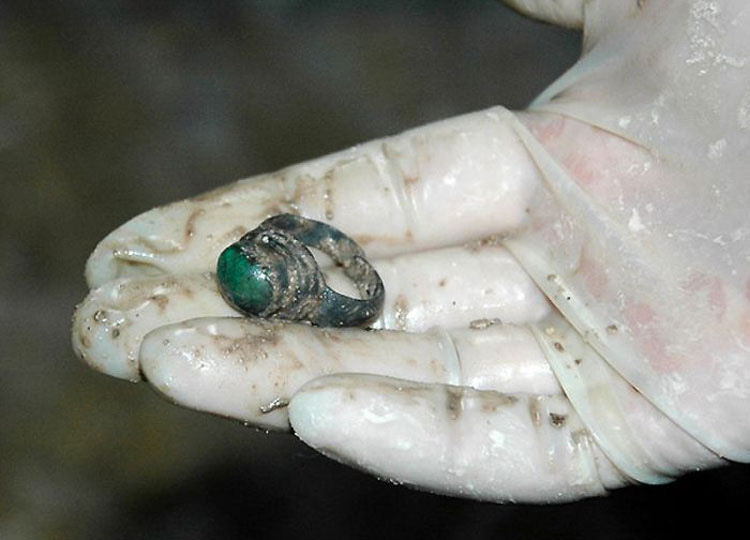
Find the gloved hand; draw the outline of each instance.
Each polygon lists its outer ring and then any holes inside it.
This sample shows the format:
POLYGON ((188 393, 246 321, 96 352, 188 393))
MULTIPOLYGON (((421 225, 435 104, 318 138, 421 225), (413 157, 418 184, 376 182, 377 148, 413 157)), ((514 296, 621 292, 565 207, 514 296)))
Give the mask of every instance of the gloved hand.
MULTIPOLYGON (((161 393, 179 404, 268 428, 293 429, 302 440, 323 453, 387 479, 433 491, 499 501, 561 501, 595 495, 632 482, 662 483, 687 471, 750 458, 750 156, 750 9, 743 0, 672 2, 668 0, 515 1, 520 10, 584 29, 584 57, 521 114, 497 108, 433 124, 146 212, 114 231, 95 248, 85 272, 92 291, 75 313, 73 347, 94 369, 134 381, 143 376, 161 393), (285 211, 328 222, 358 241, 386 283, 386 307, 374 331, 329 328, 240 317, 220 296, 213 273, 220 251, 267 217, 285 211)), ((332 267, 326 273, 329 284, 345 293, 348 284, 332 267)))

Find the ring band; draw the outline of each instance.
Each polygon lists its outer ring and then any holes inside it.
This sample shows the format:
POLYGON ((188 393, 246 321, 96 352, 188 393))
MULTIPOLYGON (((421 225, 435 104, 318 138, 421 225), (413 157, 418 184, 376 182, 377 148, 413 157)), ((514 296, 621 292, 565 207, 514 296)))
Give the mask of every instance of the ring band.
POLYGON ((384 287, 381 279, 358 244, 336 228, 321 222, 290 214, 279 214, 268 219, 221 252, 217 265, 217 277, 220 291, 229 304, 245 314, 266 318, 306 321, 324 327, 363 326, 379 316, 384 302, 384 287), (361 299, 345 296, 328 287, 313 255, 307 247, 319 249, 333 260, 358 289, 361 299))

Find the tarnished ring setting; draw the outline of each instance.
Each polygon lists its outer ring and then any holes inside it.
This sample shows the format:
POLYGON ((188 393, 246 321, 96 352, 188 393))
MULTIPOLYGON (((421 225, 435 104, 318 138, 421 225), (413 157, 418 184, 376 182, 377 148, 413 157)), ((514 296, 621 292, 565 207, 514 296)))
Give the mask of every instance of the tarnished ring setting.
POLYGON ((225 249, 218 258, 217 277, 221 293, 228 303, 243 313, 264 318, 274 318, 307 322, 324 327, 363 326, 377 318, 382 308, 384 299, 384 285, 376 271, 366 259, 364 251, 353 240, 337 229, 324 223, 290 214, 280 214, 263 221, 259 226, 225 249), (306 246, 318 249, 332 258, 357 288, 362 298, 358 299, 340 294, 328 287, 312 253, 306 246))

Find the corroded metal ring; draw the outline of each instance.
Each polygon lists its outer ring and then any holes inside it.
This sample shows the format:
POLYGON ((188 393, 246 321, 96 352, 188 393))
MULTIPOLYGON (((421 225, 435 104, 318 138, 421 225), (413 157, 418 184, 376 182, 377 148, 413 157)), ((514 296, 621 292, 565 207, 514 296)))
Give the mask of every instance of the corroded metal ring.
POLYGON ((309 322, 315 325, 328 327, 361 326, 373 321, 380 313, 384 299, 384 286, 378 274, 365 257, 365 253, 353 240, 337 229, 324 223, 289 214, 281 214, 269 218, 222 252, 217 262, 217 277, 221 293, 228 303, 245 314, 266 318, 274 318, 309 322), (328 287, 312 253, 306 246, 318 249, 332 258, 359 290, 361 300, 340 294, 328 287))

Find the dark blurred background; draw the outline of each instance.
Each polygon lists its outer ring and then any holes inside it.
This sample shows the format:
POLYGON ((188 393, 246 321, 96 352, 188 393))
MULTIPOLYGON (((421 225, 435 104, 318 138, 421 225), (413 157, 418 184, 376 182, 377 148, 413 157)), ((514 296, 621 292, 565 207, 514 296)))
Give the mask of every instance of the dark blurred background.
POLYGON ((0 538, 150 538, 163 539, 258 538, 646 538, 670 536, 700 523, 742 523, 744 504, 750 494, 748 466, 690 476, 668 487, 625 489, 607 498, 559 506, 501 506, 430 495, 386 484, 321 457, 290 436, 261 433, 234 423, 181 409, 162 401, 149 388, 97 375, 75 360, 69 344, 70 315, 87 291, 81 274, 87 255, 105 234, 138 212, 230 182, 434 120, 499 104, 519 109, 575 61, 580 45, 579 34, 524 19, 494 1, 196 1, 140 2, 93 0, 62 2, 0 2, 0 444, 0 538))

